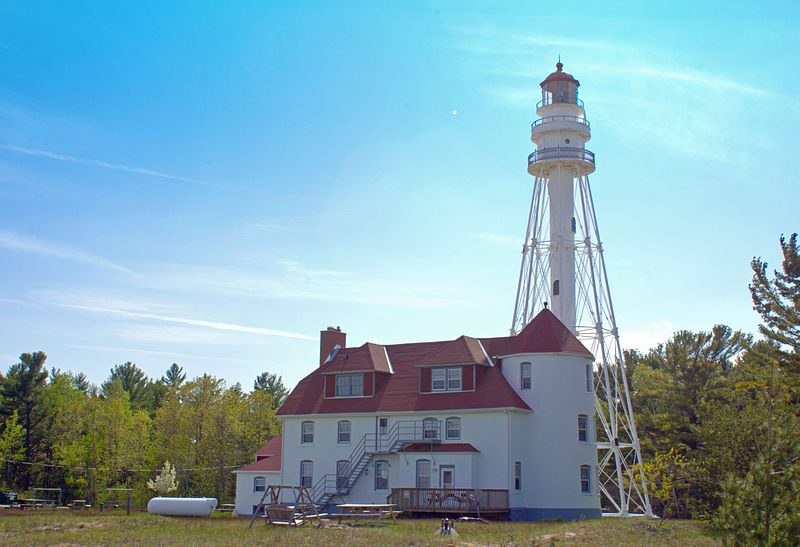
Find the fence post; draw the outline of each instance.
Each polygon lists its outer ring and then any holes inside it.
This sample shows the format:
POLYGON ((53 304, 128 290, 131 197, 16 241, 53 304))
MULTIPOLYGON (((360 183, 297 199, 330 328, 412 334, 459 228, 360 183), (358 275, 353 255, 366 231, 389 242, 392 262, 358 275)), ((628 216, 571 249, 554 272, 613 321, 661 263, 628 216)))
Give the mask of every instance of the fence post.
POLYGON ((127 497, 127 515, 130 515, 132 502, 132 492, 129 491, 127 497))

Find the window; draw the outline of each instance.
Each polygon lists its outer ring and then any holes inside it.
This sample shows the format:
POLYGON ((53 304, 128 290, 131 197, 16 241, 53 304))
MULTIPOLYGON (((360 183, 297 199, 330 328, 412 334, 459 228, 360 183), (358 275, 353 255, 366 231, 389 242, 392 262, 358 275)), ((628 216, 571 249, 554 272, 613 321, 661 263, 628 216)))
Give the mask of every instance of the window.
POLYGON ((462 388, 462 372, 461 367, 441 367, 432 369, 432 391, 460 391, 462 388))
POLYGON ((441 471, 440 488, 453 488, 454 484, 454 465, 441 465, 441 471))
POLYGON ((553 295, 555 296, 560 294, 560 291, 559 280, 555 280, 553 283, 553 295))
POLYGON ((590 465, 580 465, 580 483, 581 493, 587 494, 591 494, 590 481, 590 465))
POLYGON ((351 422, 346 420, 338 421, 338 427, 337 442, 340 444, 349 444, 351 439, 351 422))
POLYGON ((262 476, 254 477, 253 488, 253 492, 264 492, 266 488, 266 478, 262 476))
POLYGON ((522 465, 520 461, 515 461, 514 466, 514 490, 521 491, 521 485, 522 465))
POLYGON ((457 440, 461 439, 461 422, 460 418, 456 417, 450 417, 446 419, 446 440, 457 440))
POLYGON ((314 442, 314 421, 304 421, 301 425, 301 443, 305 444, 314 442))
POLYGON ((363 388, 364 374, 338 374, 336 377, 336 397, 352 397, 363 396, 363 388))
POLYGON ((530 390, 532 385, 531 372, 531 362, 522 362, 521 365, 521 390, 530 390))
POLYGON ((384 417, 380 417, 379 419, 378 417, 378 433, 381 435, 386 435, 388 432, 388 418, 384 417))
POLYGON ((382 460, 380 460, 375 462, 375 490, 388 490, 389 466, 389 462, 382 460))
POLYGON ((423 440, 436 440, 440 438, 439 431, 439 425, 438 421, 434 418, 425 418, 423 421, 423 440))
POLYGON ((586 377, 586 386, 587 392, 592 392, 593 385, 592 368, 590 364, 585 365, 586 377))
POLYGON ((336 469, 337 485, 337 490, 344 490, 347 485, 349 465, 349 460, 338 460, 336 469))
POLYGON ((571 230, 574 234, 576 231, 576 218, 574 217, 572 217, 571 222, 571 230))
POLYGON ((430 460, 418 460, 416 463, 416 488, 431 488, 431 464, 430 460))
POLYGON ((313 486, 313 462, 310 460, 304 460, 300 462, 300 486, 303 486, 309 488, 313 486))
POLYGON ((578 414, 578 437, 579 441, 584 441, 584 442, 588 440, 588 435, 587 426, 588 422, 587 415, 583 414, 578 414))

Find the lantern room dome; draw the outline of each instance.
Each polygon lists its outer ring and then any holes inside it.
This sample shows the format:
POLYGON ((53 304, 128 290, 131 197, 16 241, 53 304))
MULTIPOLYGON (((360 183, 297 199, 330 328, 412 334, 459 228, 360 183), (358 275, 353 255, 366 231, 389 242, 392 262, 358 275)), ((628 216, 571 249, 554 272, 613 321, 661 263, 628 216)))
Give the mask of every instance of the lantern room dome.
POLYGON ((578 80, 575 79, 570 73, 562 71, 563 65, 560 61, 556 64, 556 71, 552 73, 543 81, 539 84, 543 89, 546 84, 553 82, 560 82, 564 81, 573 83, 577 87, 580 85, 578 80))

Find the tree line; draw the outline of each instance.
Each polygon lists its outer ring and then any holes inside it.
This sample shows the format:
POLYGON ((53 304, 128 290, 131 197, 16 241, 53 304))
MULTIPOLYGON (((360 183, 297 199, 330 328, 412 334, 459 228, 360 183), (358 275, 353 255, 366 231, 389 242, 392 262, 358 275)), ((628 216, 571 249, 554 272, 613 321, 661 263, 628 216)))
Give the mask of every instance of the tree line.
POLYGON ((705 332, 677 331, 671 339, 647 352, 625 351, 625 360, 637 428, 640 439, 655 512, 669 517, 711 519, 715 528, 738 544, 795 544, 800 536, 800 257, 796 233, 787 239, 781 236, 780 244, 783 257, 780 269, 769 272, 767 263, 759 258, 752 259, 753 278, 749 287, 754 307, 762 319, 759 328, 762 339, 754 342, 753 336, 720 324, 705 332))
POLYGON ((251 461, 255 450, 281 431, 275 412, 288 393, 279 376, 266 372, 256 377, 251 392, 245 392, 239 383, 227 387, 224 380, 207 374, 188 380, 181 367, 174 362, 159 380, 151 379, 131 361, 113 367, 107 380, 99 386, 90 384, 83 373, 63 372, 55 368, 47 369, 45 352, 23 353, 19 361, 0 377, 0 464, 3 488, 25 492, 34 488, 55 487, 64 488, 67 499, 85 499, 93 505, 106 499, 108 488, 132 488, 137 503, 144 503, 152 493, 147 490, 147 481, 169 461, 177 469, 181 495, 213 495, 222 501, 231 501, 235 494, 235 479, 230 470, 251 461))

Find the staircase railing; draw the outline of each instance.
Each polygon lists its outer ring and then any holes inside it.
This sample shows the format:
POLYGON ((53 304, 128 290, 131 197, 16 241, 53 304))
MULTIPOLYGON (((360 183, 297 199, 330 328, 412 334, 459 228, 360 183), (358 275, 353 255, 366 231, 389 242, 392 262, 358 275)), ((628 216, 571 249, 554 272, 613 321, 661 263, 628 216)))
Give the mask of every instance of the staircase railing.
POLYGON ((426 442, 437 443, 441 441, 441 434, 442 424, 441 420, 429 419, 425 420, 416 420, 398 421, 385 433, 379 433, 371 432, 364 434, 355 446, 347 460, 347 464, 337 469, 337 474, 324 474, 312 489, 310 494, 315 503, 323 506, 334 495, 346 495, 361 475, 373 455, 394 453, 413 442, 426 442))

